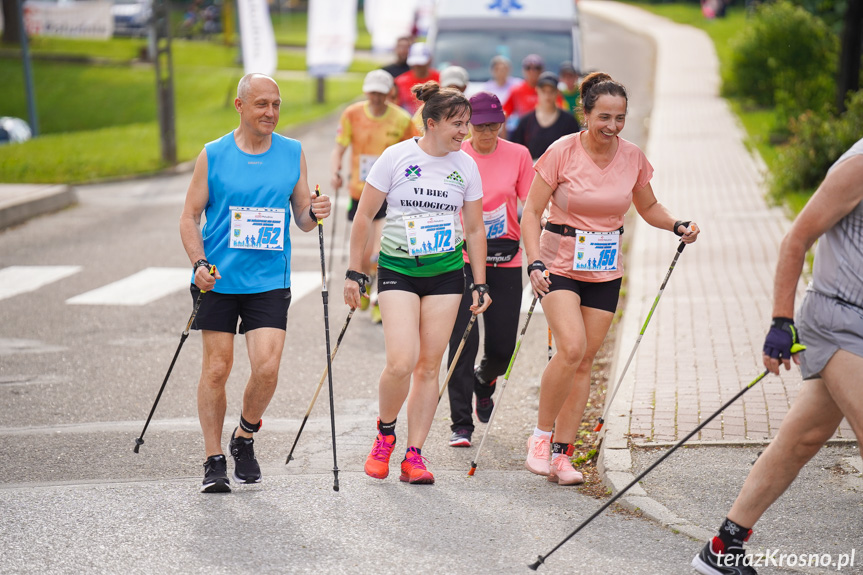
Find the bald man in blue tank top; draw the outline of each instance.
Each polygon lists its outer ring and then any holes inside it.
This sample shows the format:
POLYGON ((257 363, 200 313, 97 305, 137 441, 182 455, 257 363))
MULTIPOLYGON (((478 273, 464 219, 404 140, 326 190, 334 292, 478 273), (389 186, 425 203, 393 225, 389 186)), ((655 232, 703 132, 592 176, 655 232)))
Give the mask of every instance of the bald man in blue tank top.
POLYGON ((192 327, 202 331, 203 351, 202 370, 198 388, 198 414, 203 433, 206 458, 202 493, 230 492, 226 458, 222 449, 222 429, 227 406, 225 387, 233 362, 233 344, 236 331, 245 335, 252 372, 245 389, 239 421, 228 444, 234 461, 233 479, 238 483, 260 483, 261 472, 253 451, 254 434, 260 429, 264 412, 275 391, 286 332, 287 313, 290 302, 290 265, 291 247, 289 231, 291 213, 299 229, 309 232, 331 212, 328 196, 315 197, 309 190, 305 157, 299 142, 275 133, 281 101, 278 84, 264 74, 248 74, 240 80, 234 105, 240 117, 239 128, 208 144, 198 156, 180 220, 181 239, 193 267, 190 290, 194 301, 206 291, 192 327))

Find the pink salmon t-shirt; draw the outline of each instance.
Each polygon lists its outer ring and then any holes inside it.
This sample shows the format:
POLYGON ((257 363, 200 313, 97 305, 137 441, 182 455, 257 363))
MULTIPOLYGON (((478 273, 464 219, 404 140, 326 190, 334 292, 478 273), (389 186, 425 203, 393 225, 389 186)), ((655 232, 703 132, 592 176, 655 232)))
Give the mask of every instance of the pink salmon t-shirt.
MULTIPOLYGON (((520 240, 521 235, 517 209, 517 199, 525 201, 534 176, 532 160, 528 149, 522 145, 499 139, 496 149, 488 155, 480 154, 474 150, 469 140, 462 143, 461 149, 473 158, 477 165, 481 176, 483 193, 482 203, 485 221, 494 222, 493 226, 487 229, 487 234, 493 238, 520 240)), ((498 267, 522 267, 522 254, 520 248, 518 253, 511 261, 497 264, 498 267)), ((463 259, 469 263, 466 251, 463 259)))
MULTIPOLYGON (((631 204, 633 192, 647 185, 652 178, 653 168, 643 153, 635 144, 618 137, 618 149, 612 161, 603 170, 598 167, 583 148, 581 141, 581 132, 560 138, 538 159, 534 169, 553 190, 548 221, 555 224, 569 226, 580 230, 598 232, 617 230, 623 225, 624 216, 631 204)), ((586 282, 606 282, 622 277, 624 269, 620 260, 616 271, 577 271, 573 269, 576 237, 569 237, 543 230, 540 239, 540 257, 551 273, 586 282)))

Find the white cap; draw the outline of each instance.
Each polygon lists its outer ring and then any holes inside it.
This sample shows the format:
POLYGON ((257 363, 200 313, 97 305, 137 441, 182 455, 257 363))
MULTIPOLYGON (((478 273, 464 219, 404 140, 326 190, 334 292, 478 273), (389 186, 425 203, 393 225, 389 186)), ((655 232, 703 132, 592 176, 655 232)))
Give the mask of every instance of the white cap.
POLYGON ((363 84, 362 90, 365 94, 370 92, 377 93, 388 94, 394 85, 394 80, 391 74, 382 69, 377 69, 369 72, 365 77, 363 84))
POLYGON ((469 81, 469 76, 467 71, 463 67, 457 66, 449 66, 440 72, 440 85, 443 87, 454 86, 462 89, 466 88, 469 81))
POLYGON ((411 45, 408 57, 407 58, 407 64, 410 66, 419 66, 428 65, 431 59, 431 55, 427 46, 424 42, 418 42, 411 45))

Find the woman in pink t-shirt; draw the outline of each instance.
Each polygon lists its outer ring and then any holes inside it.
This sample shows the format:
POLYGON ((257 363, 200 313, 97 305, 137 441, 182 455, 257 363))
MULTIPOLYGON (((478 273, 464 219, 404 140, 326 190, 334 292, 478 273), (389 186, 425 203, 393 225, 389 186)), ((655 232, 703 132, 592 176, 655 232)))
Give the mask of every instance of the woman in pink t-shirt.
MULTIPOLYGON (((505 373, 516 343, 522 291, 520 238, 521 234, 518 219, 518 201, 525 202, 533 177, 532 161, 527 147, 500 139, 498 133, 505 119, 498 96, 487 92, 479 92, 470 98, 472 113, 470 120, 472 137, 461 144, 461 149, 473 158, 479 170, 483 188, 482 209, 487 240, 486 281, 496 301, 483 315, 484 337, 483 357, 475 370, 474 364, 479 348, 479 329, 472 329, 454 369, 448 388, 452 423, 450 447, 469 447, 474 426, 472 415, 472 399, 476 393, 476 415, 480 422, 487 423, 494 405, 492 398, 497 377, 505 373)), ((470 318, 471 290, 466 288, 449 343, 448 367, 452 362, 470 318)), ((471 266, 464 266, 467 287, 474 282, 471 266)))
POLYGON ((620 255, 620 240, 625 213, 633 203, 641 217, 651 226, 675 232, 686 243, 694 243, 700 230, 694 222, 676 221, 667 208, 657 201, 650 184, 653 168, 639 148, 618 135, 624 127, 628 101, 625 88, 605 73, 597 72, 587 76, 580 87, 586 130, 560 139, 539 159, 522 218, 523 234, 530 278, 535 294, 541 297, 545 314, 557 346, 557 352, 547 366, 542 376, 537 425, 528 442, 527 469, 563 485, 583 483, 583 475, 574 469, 569 459, 589 395, 592 364, 614 317, 623 273, 620 255), (540 219, 550 200, 548 222, 542 230, 540 219), (551 443, 553 428, 555 443, 551 443))

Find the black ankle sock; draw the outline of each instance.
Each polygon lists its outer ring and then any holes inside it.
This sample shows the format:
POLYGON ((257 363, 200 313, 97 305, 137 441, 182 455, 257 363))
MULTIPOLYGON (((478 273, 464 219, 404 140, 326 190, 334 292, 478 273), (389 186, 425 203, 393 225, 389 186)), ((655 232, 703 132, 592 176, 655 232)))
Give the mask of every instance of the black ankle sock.
POLYGON ((571 457, 574 452, 574 448, 571 444, 565 443, 554 442, 552 445, 552 453, 556 453, 565 454, 571 457))
POLYGON ((752 532, 751 529, 740 525, 727 518, 726 518, 719 529, 718 536, 727 550, 730 547, 738 547, 742 548, 744 543, 748 540, 752 532))
POLYGON ((383 435, 390 435, 395 436, 396 420, 390 423, 384 423, 379 420, 378 426, 379 432, 383 435))

